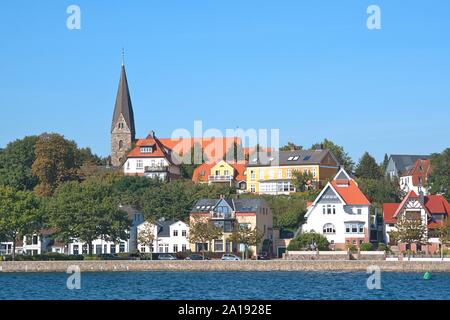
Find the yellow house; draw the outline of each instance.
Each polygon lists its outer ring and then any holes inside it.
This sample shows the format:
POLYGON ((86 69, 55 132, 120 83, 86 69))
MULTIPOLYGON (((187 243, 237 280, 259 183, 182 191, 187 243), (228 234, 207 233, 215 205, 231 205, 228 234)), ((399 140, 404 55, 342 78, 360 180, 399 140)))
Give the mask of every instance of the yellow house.
POLYGON ((334 177, 338 171, 340 166, 334 155, 328 150, 295 150, 293 151, 282 151, 267 153, 255 153, 250 155, 246 173, 247 183, 247 192, 263 194, 288 194, 296 191, 292 181, 295 171, 302 172, 311 172, 314 185, 320 185, 334 177))
POLYGON ((243 162, 239 162, 229 163, 223 160, 220 161, 212 164, 208 163, 204 163, 196 168, 193 173, 192 180, 199 183, 224 183, 230 186, 235 186, 239 190, 246 191, 246 178, 245 176, 247 163, 243 162))
POLYGON ((202 199, 197 202, 190 213, 190 226, 194 225, 197 221, 211 221, 217 226, 221 228, 223 233, 222 237, 213 241, 210 248, 208 243, 191 243, 191 251, 196 252, 201 252, 203 248, 206 251, 225 253, 229 252, 238 253, 244 250, 240 244, 232 242, 228 239, 235 228, 248 228, 252 230, 256 228, 263 233, 262 240, 258 246, 251 246, 250 249, 254 255, 262 251, 273 253, 273 215, 267 203, 264 199, 227 199, 222 197, 219 199, 202 199))

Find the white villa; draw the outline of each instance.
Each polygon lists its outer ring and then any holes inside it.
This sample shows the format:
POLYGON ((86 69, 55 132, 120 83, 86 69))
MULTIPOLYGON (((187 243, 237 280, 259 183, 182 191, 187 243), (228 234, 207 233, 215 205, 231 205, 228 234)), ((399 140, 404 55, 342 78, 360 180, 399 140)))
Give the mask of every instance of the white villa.
POLYGON ((161 220, 154 223, 151 223, 147 221, 143 222, 137 226, 138 237, 143 232, 148 232, 149 229, 154 237, 153 245, 151 247, 142 245, 138 243, 138 250, 143 253, 148 253, 152 252, 157 253, 172 253, 183 252, 189 250, 189 241, 188 237, 189 233, 189 226, 185 223, 181 221, 169 220, 161 220))
POLYGON ((356 182, 342 167, 332 181, 328 183, 314 201, 309 207, 305 217, 307 221, 301 228, 301 232, 315 232, 325 235, 330 243, 331 249, 341 249, 345 250, 348 244, 358 247, 365 242, 369 242, 370 219, 370 202, 358 187, 356 182))

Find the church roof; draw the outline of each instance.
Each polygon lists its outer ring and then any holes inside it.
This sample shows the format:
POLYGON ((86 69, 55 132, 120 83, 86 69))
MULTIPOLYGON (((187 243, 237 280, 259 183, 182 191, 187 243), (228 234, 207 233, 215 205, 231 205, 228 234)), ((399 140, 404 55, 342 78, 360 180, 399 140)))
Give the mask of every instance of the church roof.
POLYGON ((125 65, 122 65, 121 70, 121 74, 117 93, 114 111, 111 129, 111 132, 122 114, 127 125, 131 132, 133 137, 135 136, 135 130, 134 117, 130 95, 129 90, 125 69, 125 65))

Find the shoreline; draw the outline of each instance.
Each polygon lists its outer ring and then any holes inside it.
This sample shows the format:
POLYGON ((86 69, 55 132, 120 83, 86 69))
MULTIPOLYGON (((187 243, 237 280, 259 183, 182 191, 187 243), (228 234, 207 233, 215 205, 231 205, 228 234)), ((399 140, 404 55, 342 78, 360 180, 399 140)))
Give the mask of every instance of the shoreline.
POLYGON ((414 261, 356 260, 344 261, 322 260, 310 260, 306 261, 292 260, 271 260, 257 261, 253 260, 239 261, 223 261, 219 260, 201 261, 190 261, 180 260, 176 261, 124 260, 107 260, 103 261, 13 261, 0 262, 0 273, 41 272, 67 272, 69 267, 78 269, 82 272, 153 272, 157 271, 182 272, 226 272, 231 271, 254 272, 268 272, 272 271, 291 272, 295 271, 314 272, 367 272, 369 267, 379 267, 381 272, 450 272, 450 261, 414 261))

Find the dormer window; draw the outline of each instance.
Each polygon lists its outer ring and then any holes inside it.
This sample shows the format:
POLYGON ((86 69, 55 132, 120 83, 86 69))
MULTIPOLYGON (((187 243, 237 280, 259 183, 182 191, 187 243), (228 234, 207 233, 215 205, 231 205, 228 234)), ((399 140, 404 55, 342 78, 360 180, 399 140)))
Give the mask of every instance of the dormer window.
POLYGON ((140 152, 143 153, 152 153, 153 151, 153 147, 151 146, 144 146, 140 148, 140 152))

